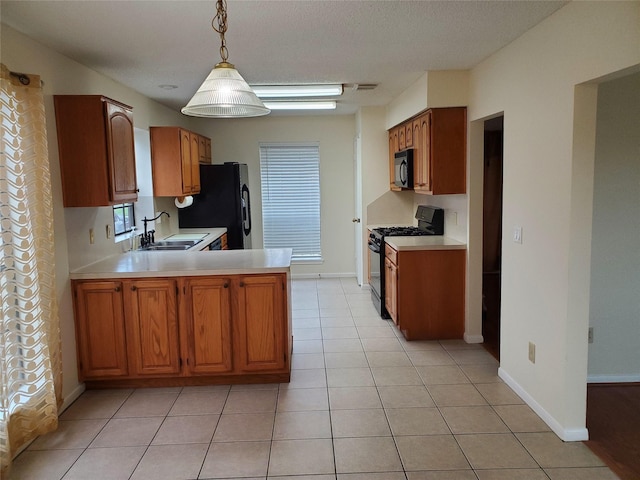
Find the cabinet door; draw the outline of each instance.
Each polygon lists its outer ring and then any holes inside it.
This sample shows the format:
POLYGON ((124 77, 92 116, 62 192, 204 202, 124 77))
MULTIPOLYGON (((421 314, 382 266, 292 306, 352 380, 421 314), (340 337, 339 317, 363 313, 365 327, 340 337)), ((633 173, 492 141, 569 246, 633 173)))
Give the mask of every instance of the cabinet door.
POLYGON ((189 164, 191 183, 191 188, 190 192, 184 192, 195 194, 200 192, 200 173, 199 168, 200 158, 199 154, 200 150, 200 136, 192 132, 190 135, 191 149, 190 153, 189 164))
POLYGON ((394 323, 398 324, 397 311, 397 266, 387 258, 385 258, 385 306, 394 323))
POLYGON ((420 157, 421 171, 421 176, 419 186, 421 191, 430 191, 431 189, 432 168, 431 157, 431 112, 428 112, 420 117, 420 147, 421 153, 420 157))
POLYGON ((152 279, 148 280, 135 280, 125 282, 125 305, 128 321, 129 356, 132 362, 132 374, 141 376, 150 375, 174 375, 180 373, 179 340, 176 301, 176 281, 169 279, 152 279))
POLYGON ((105 100, 108 159, 111 184, 111 198, 114 203, 131 202, 137 200, 137 184, 135 162, 135 153, 133 133, 133 117, 131 111, 121 106, 105 100))
POLYGON ((398 136, 398 141, 399 151, 403 151, 406 147, 405 138, 405 130, 404 125, 401 125, 401 126, 397 128, 398 136))
POLYGON ((414 190, 419 190, 420 188, 423 171, 421 159, 422 153, 422 147, 421 128, 420 117, 412 122, 412 133, 414 153, 414 190))
POLYGON ((206 153, 207 148, 206 143, 207 145, 207 138, 203 136, 198 136, 199 146, 199 163, 203 163, 203 164, 207 163, 206 157, 207 151, 206 153))
POLYGON ((390 185, 390 189, 394 191, 401 191, 402 189, 396 186, 394 181, 395 177, 395 153, 400 152, 400 143, 399 126, 389 130, 389 169, 390 185))
POLYGON ((410 148, 414 146, 413 127, 413 123, 414 122, 410 121, 403 127, 405 131, 405 148, 410 148))
POLYGON ((237 302, 236 333, 234 346, 237 353, 237 370, 245 372, 251 371, 278 370, 284 370, 286 363, 286 327, 287 323, 285 303, 285 285, 284 275, 235 276, 233 283, 237 302))
POLYGON ((185 281, 184 318, 186 326, 186 336, 183 340, 183 345, 187 354, 187 369, 190 374, 208 374, 232 371, 232 353, 230 279, 219 277, 205 277, 201 278, 190 278, 185 281))
POLYGON ((429 181, 429 187, 433 194, 461 194, 466 193, 466 107, 452 107, 450 108, 437 108, 429 110, 430 116, 430 156, 429 160, 431 177, 429 181))
POLYGON ((205 162, 203 163, 209 164, 213 163, 212 162, 212 143, 210 138, 205 137, 205 162))
POLYGON ((74 283, 76 323, 80 380, 109 377, 118 377, 128 375, 122 284, 117 281, 91 281, 74 283))
POLYGON ((190 131, 180 129, 180 143, 181 163, 182 185, 182 193, 186 195, 191 193, 193 188, 192 185, 191 151, 192 145, 190 131))

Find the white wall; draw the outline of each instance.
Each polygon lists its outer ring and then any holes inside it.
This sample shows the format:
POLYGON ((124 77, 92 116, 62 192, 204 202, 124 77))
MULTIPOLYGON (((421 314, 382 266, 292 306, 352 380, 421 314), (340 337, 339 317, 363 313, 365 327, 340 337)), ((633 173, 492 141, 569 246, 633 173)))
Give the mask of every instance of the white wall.
MULTIPOLYGON (((1 38, 2 48, 2 62, 11 70, 39 74, 44 82, 43 88, 54 206, 54 225, 57 290, 61 328, 63 364, 63 397, 72 398, 81 391, 77 376, 75 334, 69 276, 69 269, 100 259, 109 254, 122 252, 122 247, 106 237, 105 225, 112 222, 111 207, 91 208, 63 208, 62 191, 58 157, 53 94, 103 94, 133 107, 134 127, 147 131, 151 124, 184 124, 185 117, 59 54, 2 24, 1 38), (94 228, 96 243, 89 245, 89 228, 94 228)), ((146 210, 137 214, 153 214, 152 202, 146 201, 146 210)))
POLYGON ((591 290, 589 323, 594 329, 594 341, 589 347, 589 362, 588 367, 589 381, 596 382, 619 381, 640 381, 640 297, 640 191, 640 72, 600 84, 598 91, 598 98, 591 263, 591 290))
POLYGON ((323 264, 292 264, 292 275, 313 274, 355 276, 355 256, 354 233, 352 219, 354 215, 354 158, 355 116, 344 116, 289 116, 215 120, 199 120, 198 131, 212 139, 212 163, 231 161, 247 163, 249 170, 249 182, 252 194, 252 240, 254 248, 261 248, 263 243, 259 147, 260 143, 289 142, 318 142, 320 151, 321 243, 323 264))
MULTIPOLYGON (((595 113, 594 88, 578 85, 640 63, 640 2, 572 2, 471 70, 468 119, 472 122, 504 111, 504 181, 501 375, 547 422, 561 438, 568 440, 585 438, 588 303, 591 223, 591 202, 595 113), (523 227, 523 244, 511 242, 511 231, 516 224, 523 227), (527 356, 529 342, 536 343, 536 364, 530 363, 527 356)), ((481 175, 470 178, 470 203, 481 202, 481 175)), ((481 229, 470 221, 469 243, 481 244, 481 229)), ((470 158, 477 162, 480 143, 471 143, 470 158)), ((481 275, 476 262, 470 261, 474 269, 468 273, 475 278, 481 275)), ((475 281, 473 297, 482 295, 475 281)), ((478 142, 471 131, 470 142, 478 142)))

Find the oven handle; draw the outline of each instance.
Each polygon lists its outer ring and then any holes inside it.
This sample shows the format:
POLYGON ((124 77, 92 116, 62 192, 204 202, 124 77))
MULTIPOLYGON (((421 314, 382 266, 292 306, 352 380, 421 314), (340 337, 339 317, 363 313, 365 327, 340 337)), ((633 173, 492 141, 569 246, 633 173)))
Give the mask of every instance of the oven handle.
POLYGON ((375 253, 380 253, 380 247, 370 242, 368 242, 368 248, 375 253))

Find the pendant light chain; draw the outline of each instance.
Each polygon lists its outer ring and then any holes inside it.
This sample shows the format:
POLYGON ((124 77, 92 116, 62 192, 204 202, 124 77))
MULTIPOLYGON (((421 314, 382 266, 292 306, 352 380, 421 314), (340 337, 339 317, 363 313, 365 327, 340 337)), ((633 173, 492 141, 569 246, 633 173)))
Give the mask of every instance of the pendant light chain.
POLYGON ((220 52, 221 57, 222 61, 226 63, 228 58, 228 50, 226 46, 225 35, 226 30, 227 32, 227 23, 226 0, 217 0, 216 6, 217 10, 216 16, 212 19, 212 27, 220 36, 221 41, 220 52), (217 22, 217 28, 215 27, 217 22))

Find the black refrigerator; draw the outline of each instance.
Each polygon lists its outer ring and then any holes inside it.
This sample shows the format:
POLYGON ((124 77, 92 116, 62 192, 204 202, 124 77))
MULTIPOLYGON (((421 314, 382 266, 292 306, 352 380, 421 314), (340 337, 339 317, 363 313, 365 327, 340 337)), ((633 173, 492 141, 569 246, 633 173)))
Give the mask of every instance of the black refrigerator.
POLYGON ((229 249, 251 249, 251 216, 250 193, 248 185, 248 165, 232 162, 221 164, 200 164, 200 179, 201 189, 200 193, 193 196, 193 205, 179 210, 179 228, 200 228, 227 227, 227 238, 229 249))

